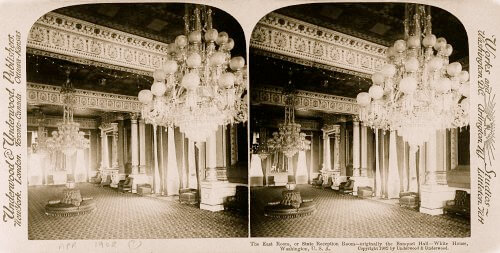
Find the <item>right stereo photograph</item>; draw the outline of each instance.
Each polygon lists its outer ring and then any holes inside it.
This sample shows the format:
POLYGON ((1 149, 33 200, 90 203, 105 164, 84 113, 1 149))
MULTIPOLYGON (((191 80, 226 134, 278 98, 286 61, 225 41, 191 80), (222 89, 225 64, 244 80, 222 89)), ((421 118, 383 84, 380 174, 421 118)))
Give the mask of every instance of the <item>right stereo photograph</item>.
POLYGON ((460 20, 445 10, 427 5, 396 3, 322 3, 291 6, 275 10, 260 20, 251 34, 249 59, 250 79, 250 143, 251 149, 249 174, 251 237, 370 238, 452 238, 471 236, 470 208, 469 93, 469 54, 467 33, 460 20))

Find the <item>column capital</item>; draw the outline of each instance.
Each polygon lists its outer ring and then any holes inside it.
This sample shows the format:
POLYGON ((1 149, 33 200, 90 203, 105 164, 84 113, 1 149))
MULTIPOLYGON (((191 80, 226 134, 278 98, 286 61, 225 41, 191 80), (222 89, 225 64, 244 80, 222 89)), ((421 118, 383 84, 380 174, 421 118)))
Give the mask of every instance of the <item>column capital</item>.
POLYGON ((129 112, 129 116, 131 120, 132 121, 138 122, 137 121, 139 117, 139 114, 135 112, 131 112, 130 114, 129 112))
POLYGON ((322 127, 321 131, 322 130, 324 134, 328 134, 340 132, 340 125, 336 124, 326 124, 322 127))
POLYGON ((359 116, 357 115, 352 115, 352 121, 358 123, 360 122, 359 116))
POLYGON ((112 128, 113 133, 118 132, 118 123, 117 122, 114 122, 110 123, 110 124, 112 128))

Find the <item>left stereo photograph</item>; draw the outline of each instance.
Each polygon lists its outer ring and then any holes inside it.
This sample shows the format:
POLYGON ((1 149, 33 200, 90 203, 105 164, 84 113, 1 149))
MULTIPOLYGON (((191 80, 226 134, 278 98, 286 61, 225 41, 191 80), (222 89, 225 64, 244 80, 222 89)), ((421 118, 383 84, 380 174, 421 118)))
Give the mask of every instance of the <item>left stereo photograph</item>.
POLYGON ((248 116, 246 51, 245 38, 242 28, 232 16, 221 10, 203 5, 172 3, 121 3, 77 5, 54 10, 40 17, 33 25, 29 33, 27 47, 27 124, 28 172, 28 239, 33 240, 210 238, 248 237, 248 155, 247 120, 248 116))

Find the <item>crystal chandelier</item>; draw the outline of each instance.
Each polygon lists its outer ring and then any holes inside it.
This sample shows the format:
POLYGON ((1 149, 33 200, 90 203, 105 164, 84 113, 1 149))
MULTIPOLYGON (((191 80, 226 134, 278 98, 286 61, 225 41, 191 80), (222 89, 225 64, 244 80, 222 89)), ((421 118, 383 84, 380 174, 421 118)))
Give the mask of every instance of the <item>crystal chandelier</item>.
POLYGON ((142 104, 142 115, 146 122, 155 126, 176 126, 190 139, 197 142, 204 141, 217 130, 218 126, 247 121, 247 101, 246 97, 247 85, 245 62, 243 57, 232 57, 230 52, 234 46, 234 40, 230 38, 226 32, 218 32, 212 25, 212 10, 206 6, 198 5, 186 5, 184 20, 185 24, 185 35, 177 36, 174 43, 169 44, 167 48, 167 61, 163 63, 161 68, 154 71, 153 76, 154 82, 149 90, 141 90, 137 96, 142 104))
POLYGON ((295 122, 295 114, 294 97, 293 93, 285 94, 285 115, 284 122, 279 124, 278 128, 279 128, 278 132, 274 132, 271 137, 267 142, 267 148, 275 153, 277 151, 282 153, 289 158, 293 157, 297 152, 307 150, 310 148, 310 141, 305 138, 306 134, 301 131, 301 125, 295 122))
POLYGON ((79 123, 73 121, 74 104, 76 100, 75 95, 75 90, 69 78, 69 69, 67 72, 66 70, 67 78, 60 91, 63 103, 63 121, 58 124, 58 130, 51 133, 51 137, 46 137, 42 132, 40 143, 40 148, 49 152, 61 151, 66 155, 73 155, 77 150, 89 148, 89 140, 84 137, 84 132, 79 131, 79 123))
POLYGON ((47 141, 49 137, 48 136, 47 130, 44 125, 45 117, 45 116, 39 107, 34 110, 33 116, 37 119, 38 126, 38 130, 36 134, 36 138, 34 142, 33 142, 31 146, 32 148, 32 152, 35 153, 42 152, 42 153, 46 152, 50 152, 53 150, 53 146, 51 146, 51 143, 47 141))
POLYGON ((360 92, 357 97, 357 102, 360 106, 360 120, 372 128, 395 131, 412 146, 422 146, 432 134, 439 130, 463 127, 469 125, 469 73, 463 69, 459 62, 449 63, 449 57, 454 49, 448 44, 445 38, 437 38, 432 32, 430 6, 406 4, 405 9, 404 32, 404 40, 397 40, 392 46, 387 49, 387 64, 382 67, 380 72, 376 72, 372 76, 373 83, 368 92, 360 92))

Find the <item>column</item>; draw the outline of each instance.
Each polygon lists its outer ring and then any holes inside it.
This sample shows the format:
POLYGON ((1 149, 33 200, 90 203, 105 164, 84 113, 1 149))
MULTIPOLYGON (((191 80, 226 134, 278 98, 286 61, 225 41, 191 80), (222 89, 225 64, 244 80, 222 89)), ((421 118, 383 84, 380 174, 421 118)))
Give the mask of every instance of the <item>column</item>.
POLYGON ((430 185, 437 184, 436 172, 437 158, 437 154, 436 132, 432 133, 426 146, 426 163, 425 184, 430 185))
POLYGON ((399 197, 400 189, 400 185, 398 165, 397 152, 396 131, 390 131, 389 156, 389 162, 388 177, 387 181, 388 187, 387 198, 390 199, 399 197))
POLYGON ((107 136, 106 132, 105 132, 101 130, 101 170, 107 169, 109 167, 108 148, 107 136))
POLYGON ((402 191, 405 192, 409 191, 408 190, 408 182, 409 184, 408 175, 408 168, 407 164, 408 160, 408 155, 406 147, 407 145, 405 141, 401 138, 402 142, 403 150, 403 159, 402 178, 402 182, 403 187, 402 191))
POLYGON ((339 189, 340 181, 340 173, 341 175, 340 166, 340 147, 341 141, 340 132, 340 128, 338 128, 334 135, 334 161, 332 177, 332 183, 333 183, 331 187, 332 189, 337 190, 339 189))
POLYGON ((323 134, 323 140, 324 138, 323 145, 324 145, 323 154, 324 159, 323 160, 323 167, 321 171, 323 180, 323 187, 326 187, 328 184, 331 171, 331 159, 330 142, 330 138, 328 134, 324 133, 323 134))
POLYGON ((365 123, 361 123, 361 163, 360 176, 365 177, 367 176, 367 167, 368 161, 367 146, 367 127, 363 124, 365 123))
POLYGON ((112 145, 112 168, 114 169, 118 169, 119 164, 118 163, 118 123, 111 123, 112 127, 113 126, 112 145))
MULTIPOLYGON (((164 151, 164 144, 163 140, 164 134, 168 131, 162 126, 158 126, 157 136, 158 150, 158 162, 160 181, 160 187, 161 195, 164 195, 166 191, 166 171, 165 166, 167 158, 164 151)), ((167 142, 165 145, 168 146, 167 142)), ((167 151, 167 156, 168 154, 168 149, 167 151)), ((168 136, 167 138, 166 136, 167 140, 168 141, 168 136)))
POLYGON ((436 132, 436 143, 437 155, 436 160, 437 158, 436 173, 436 179, 437 183, 443 185, 447 185, 447 174, 446 176, 449 161, 448 158, 447 151, 448 153, 447 136, 447 131, 448 130, 444 129, 436 132))
POLYGON ((198 164, 199 172, 198 170, 199 176, 199 180, 201 181, 205 180, 206 174, 206 150, 206 142, 196 142, 195 145, 198 149, 198 164))
POLYGON ((137 118, 137 114, 131 114, 131 156, 132 170, 132 174, 138 174, 139 170, 139 160, 138 131, 137 118))
POLYGON ((237 149, 238 151, 237 133, 237 129, 238 125, 234 124, 230 125, 230 144, 231 148, 230 157, 230 165, 233 165, 237 163, 238 159, 237 160, 238 156, 237 149))
POLYGON ((124 164, 126 160, 125 161, 126 157, 124 150, 126 141, 125 140, 126 135, 125 132, 124 123, 124 119, 122 116, 118 117, 117 128, 117 141, 116 139, 117 147, 117 169, 118 169, 120 174, 124 175, 126 173, 124 164))
POLYGON ((458 154, 457 156, 458 150, 458 132, 457 128, 453 128, 455 129, 450 129, 450 169, 453 170, 457 168, 458 166, 458 154))
POLYGON ((174 128, 169 126, 168 131, 168 145, 167 150, 168 154, 166 179, 167 183, 166 187, 168 196, 177 195, 179 192, 180 183, 179 178, 179 174, 178 170, 176 152, 175 141, 174 128))
POLYGON ((312 181, 313 162, 314 154, 314 132, 311 132, 311 136, 310 153, 310 161, 308 175, 308 183, 311 183, 312 181))
POLYGON ((446 134, 445 130, 435 132, 431 133, 425 149, 425 163, 426 167, 425 182, 421 187, 420 194, 421 199, 420 212, 426 213, 432 215, 438 215, 443 213, 443 207, 446 200, 454 199, 455 192, 453 188, 448 187, 446 180, 446 173, 444 164, 444 160, 446 148, 445 149, 444 141, 446 134))
POLYGON ((160 184, 160 177, 158 163, 158 151, 157 132, 157 126, 155 125, 153 125, 153 142, 154 162, 154 169, 153 186, 153 190, 155 194, 159 194, 161 189, 160 184))
POLYGON ((216 145, 216 133, 214 132, 211 136, 207 138, 206 147, 206 158, 207 162, 206 167, 207 168, 206 175, 206 180, 209 181, 217 181, 216 166, 216 158, 217 154, 216 145))
POLYGON ((376 152, 375 157, 376 161, 375 162, 376 169, 375 174, 375 196, 377 197, 381 197, 382 195, 382 183, 381 170, 380 166, 381 156, 379 148, 380 144, 379 135, 379 129, 375 129, 375 143, 376 141, 375 150, 376 152))
POLYGON ((262 168, 262 162, 261 157, 257 154, 251 154, 250 168, 248 172, 249 180, 250 187, 259 186, 263 186, 263 176, 264 176, 262 168))
POLYGON ((323 169, 322 169, 325 173, 325 171, 329 171, 331 170, 330 143, 330 137, 326 134, 324 132, 323 137, 323 147, 324 145, 323 152, 323 169))
POLYGON ((357 177, 358 176, 360 175, 360 138, 359 121, 355 120, 353 122, 353 146, 352 150, 353 154, 353 176, 357 177))
POLYGON ((425 184, 426 165, 426 157, 425 159, 426 153, 426 145, 421 145, 423 146, 419 146, 418 157, 418 174, 419 186, 425 184))
POLYGON ((91 175, 92 164, 93 158, 92 153, 93 155, 92 141, 93 137, 92 135, 92 131, 90 131, 88 132, 89 138, 88 137, 90 146, 88 152, 87 169, 86 168, 87 172, 86 180, 87 182, 91 175))
POLYGON ((188 140, 188 149, 187 153, 188 157, 188 188, 194 189, 198 189, 198 185, 196 173, 196 167, 195 150, 195 146, 194 141, 188 140))
POLYGON ((144 119, 140 119, 139 122, 139 173, 141 174, 145 174, 146 172, 146 157, 145 130, 145 123, 144 119))
POLYGON ((223 180, 219 181, 217 178, 217 173, 216 169, 217 163, 217 144, 216 133, 214 133, 209 137, 207 138, 206 147, 206 157, 207 161, 206 165, 207 169, 206 174, 206 179, 200 183, 201 201, 200 205, 200 209, 208 210, 213 211, 219 211, 224 210, 224 199, 230 196, 234 196, 236 191, 236 185, 223 180))
POLYGON ((227 155, 227 135, 226 126, 219 126, 216 132, 216 164, 217 176, 218 180, 227 181, 227 169, 228 165, 226 161, 227 155))
POLYGON ((341 140, 339 131, 334 134, 335 141, 334 146, 334 167, 333 169, 334 171, 339 173, 340 175, 340 146, 341 140))
POLYGON ((412 145, 411 147, 410 145, 409 156, 409 187, 408 191, 411 192, 418 192, 418 188, 417 171, 416 163, 417 159, 416 155, 418 150, 417 147, 412 145))
POLYGON ((188 160, 187 155, 187 147, 186 143, 187 139, 184 133, 181 133, 179 129, 178 130, 180 134, 180 141, 182 161, 181 164, 181 176, 180 174, 181 179, 180 180, 181 184, 181 188, 188 188, 188 180, 189 174, 187 160, 188 160))
POLYGON ((307 169, 306 156, 305 151, 302 150, 298 152, 298 157, 297 168, 295 176, 295 180, 297 184, 307 184, 308 182, 307 173, 307 169))
POLYGON ((149 178, 146 173, 146 155, 145 132, 145 127, 144 120, 138 120, 138 115, 134 113, 131 116, 131 151, 132 175, 129 177, 133 178, 132 190, 133 194, 137 192, 137 186, 143 184, 149 184, 150 182, 149 178), (139 125, 137 124, 139 121, 139 125))

